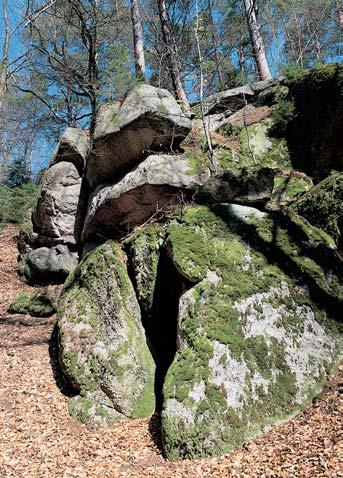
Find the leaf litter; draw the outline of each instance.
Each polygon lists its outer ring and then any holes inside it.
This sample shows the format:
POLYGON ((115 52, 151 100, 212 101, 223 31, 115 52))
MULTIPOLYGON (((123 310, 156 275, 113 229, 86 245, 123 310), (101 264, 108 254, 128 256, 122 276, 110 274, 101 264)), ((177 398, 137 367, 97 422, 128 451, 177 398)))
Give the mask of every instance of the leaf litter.
POLYGON ((218 478, 343 478, 343 434, 342 421, 343 364, 320 396, 307 406, 305 410, 285 423, 273 426, 267 433, 245 443, 243 447, 221 457, 173 463, 164 459, 160 450, 159 418, 155 415, 150 419, 133 420, 95 431, 91 430, 69 416, 67 409, 67 397, 60 391, 55 380, 53 362, 49 353, 49 343, 55 321, 54 317, 44 321, 27 317, 10 317, 5 310, 20 290, 30 289, 16 276, 17 254, 15 238, 18 232, 18 226, 8 225, 0 236, 0 470, 0 478, 160 478, 182 478, 205 477, 218 478))

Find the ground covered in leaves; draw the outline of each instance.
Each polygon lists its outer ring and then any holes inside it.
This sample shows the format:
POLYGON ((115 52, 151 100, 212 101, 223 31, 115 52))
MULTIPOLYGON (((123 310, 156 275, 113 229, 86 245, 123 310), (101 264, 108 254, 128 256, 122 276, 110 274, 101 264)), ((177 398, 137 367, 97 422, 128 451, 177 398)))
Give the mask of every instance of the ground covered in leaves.
POLYGON ((19 281, 15 273, 17 251, 15 243, 16 226, 8 226, 0 234, 0 478, 80 477, 95 478, 195 477, 280 478, 288 477, 335 478, 343 477, 343 438, 342 415, 343 369, 333 378, 324 392, 300 414, 286 423, 275 426, 267 433, 246 443, 244 447, 220 458, 172 463, 165 461, 159 449, 158 418, 131 421, 95 432, 71 418, 67 411, 67 398, 57 386, 54 373, 55 367, 54 351, 50 341, 55 319, 36 319, 8 315, 6 311, 9 304, 19 291, 29 287, 19 281))

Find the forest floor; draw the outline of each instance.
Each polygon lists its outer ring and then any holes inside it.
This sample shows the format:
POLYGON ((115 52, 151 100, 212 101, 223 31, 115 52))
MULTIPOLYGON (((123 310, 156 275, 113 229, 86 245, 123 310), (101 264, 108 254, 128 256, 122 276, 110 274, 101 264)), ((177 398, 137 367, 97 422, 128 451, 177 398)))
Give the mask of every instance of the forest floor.
POLYGON ((49 355, 49 345, 55 319, 39 319, 12 317, 6 313, 7 307, 18 291, 29 287, 21 283, 15 273, 17 252, 15 238, 18 231, 17 227, 9 225, 0 234, 0 478, 52 478, 56 477, 119 478, 173 477, 278 478, 339 478, 343 477, 343 436, 342 417, 343 367, 330 382, 324 392, 300 414, 283 424, 272 427, 269 432, 245 443, 243 447, 219 458, 171 463, 163 458, 158 447, 158 419, 134 420, 97 431, 92 431, 69 416, 67 409, 67 397, 62 394, 55 381, 53 370, 54 361, 49 355))

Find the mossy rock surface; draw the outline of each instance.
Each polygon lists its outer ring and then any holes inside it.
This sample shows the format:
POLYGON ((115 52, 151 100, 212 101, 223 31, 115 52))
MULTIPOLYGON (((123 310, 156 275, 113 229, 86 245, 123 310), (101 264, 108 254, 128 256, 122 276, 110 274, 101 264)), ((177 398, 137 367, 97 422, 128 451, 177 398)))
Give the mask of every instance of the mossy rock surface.
POLYGON ((260 122, 244 127, 230 127, 229 131, 221 130, 221 133, 227 137, 231 146, 227 148, 221 148, 216 150, 216 154, 218 165, 221 169, 248 167, 270 167, 274 168, 289 167, 291 163, 286 141, 284 138, 276 138, 271 135, 272 120, 268 118, 260 122))
POLYGON ((168 371, 164 387, 164 405, 162 420, 164 449, 168 459, 175 460, 222 454, 239 445, 271 424, 290 416, 298 411, 321 390, 329 374, 335 370, 341 348, 337 321, 342 301, 342 264, 331 270, 338 258, 331 239, 296 217, 272 216, 252 208, 234 205, 221 205, 211 210, 204 206, 188 207, 183 210, 182 218, 168 227, 169 252, 180 274, 196 283, 180 297, 178 323, 178 349, 174 361, 168 371), (335 309, 330 306, 335 297, 337 302, 335 309), (321 262, 324 251, 328 256, 321 262))
MULTIPOLYGON (((324 179, 334 170, 343 171, 343 137, 341 133, 343 129, 343 64, 329 64, 306 71, 303 75, 288 82, 289 92, 287 98, 283 101, 283 105, 293 105, 293 111, 285 128, 285 133, 293 167, 302 171, 318 180, 324 179)), ((286 111, 290 112, 290 106, 286 111)))
POLYGON ((124 245, 127 251, 130 261, 130 265, 133 276, 136 294, 139 302, 145 313, 149 315, 152 307, 157 275, 160 248, 164 241, 165 234, 163 226, 156 224, 152 224, 138 230, 124 240, 124 245))
POLYGON ((304 174, 293 170, 285 170, 276 174, 274 181, 274 186, 272 195, 271 200, 279 206, 287 206, 291 204, 296 201, 300 197, 307 192, 313 187, 313 183, 311 179, 304 174))
POLYGON ((80 394, 70 402, 70 411, 84 422, 96 426, 129 418, 150 416, 154 410, 154 363, 146 342, 144 330, 141 321, 139 305, 127 272, 126 257, 120 246, 110 240, 87 255, 66 282, 59 304, 58 313, 58 331, 60 348, 60 362, 65 375, 69 381, 80 394))
POLYGON ((23 314, 35 317, 50 317, 56 312, 57 304, 57 298, 58 294, 54 288, 45 288, 43 289, 34 289, 31 291, 21 291, 11 303, 7 311, 11 314, 23 314))
POLYGON ((343 250, 343 241, 342 237, 343 227, 343 173, 335 173, 330 176, 318 184, 303 196, 294 204, 294 208, 297 212, 308 220, 312 224, 321 228, 333 237, 341 251, 343 250))

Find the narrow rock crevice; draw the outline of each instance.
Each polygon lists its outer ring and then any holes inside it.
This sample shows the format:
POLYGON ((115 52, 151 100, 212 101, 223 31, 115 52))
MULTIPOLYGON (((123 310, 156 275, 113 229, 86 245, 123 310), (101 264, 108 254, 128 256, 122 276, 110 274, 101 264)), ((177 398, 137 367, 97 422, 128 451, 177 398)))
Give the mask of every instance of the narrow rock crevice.
MULTIPOLYGON (((168 254, 167 249, 163 246, 160 250, 153 299, 151 307, 149 311, 140 304, 141 308, 142 320, 146 333, 147 341, 156 364, 155 383, 156 412, 161 412, 163 403, 163 386, 167 372, 174 359, 175 354, 178 348, 177 338, 178 334, 178 323, 179 305, 180 297, 189 289, 194 286, 194 283, 185 278, 179 273, 168 254)), ((136 287, 132 265, 129 260, 129 272, 134 287, 136 287)))

